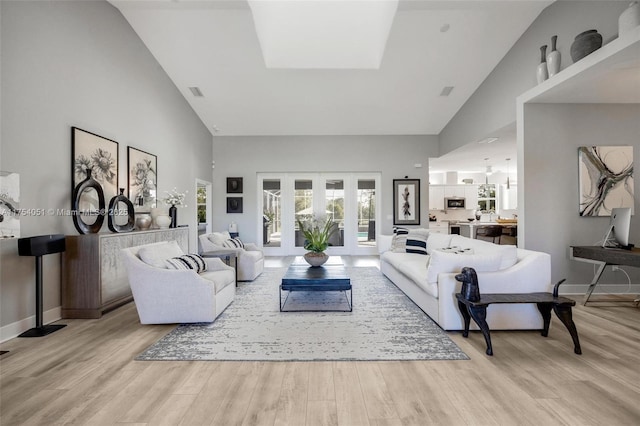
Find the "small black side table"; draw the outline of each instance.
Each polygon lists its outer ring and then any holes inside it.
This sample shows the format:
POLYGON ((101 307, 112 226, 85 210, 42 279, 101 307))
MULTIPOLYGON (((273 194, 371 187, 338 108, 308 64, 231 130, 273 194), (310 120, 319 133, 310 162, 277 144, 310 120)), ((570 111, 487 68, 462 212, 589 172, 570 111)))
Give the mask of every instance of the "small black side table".
POLYGON ((19 335, 18 337, 41 337, 54 332, 66 326, 62 324, 57 324, 43 325, 43 310, 42 255, 64 252, 66 248, 65 239, 64 235, 58 234, 48 235, 25 238, 18 239, 18 252, 20 256, 35 256, 36 274, 36 327, 28 330, 19 335))
POLYGON ((541 292, 537 293, 515 293, 493 294, 481 294, 479 301, 469 301, 460 293, 456 294, 459 309, 464 319, 464 326, 463 337, 468 337, 469 327, 471 317, 476 322, 483 334, 487 345, 486 355, 493 355, 489 326, 486 321, 486 312, 488 305, 496 303, 536 303, 543 319, 543 329, 540 334, 547 338, 551 317, 551 309, 568 329, 574 344, 574 353, 581 354, 581 350, 577 330, 572 318, 572 307, 577 303, 573 300, 558 295, 558 287, 564 280, 556 284, 552 293, 541 292))

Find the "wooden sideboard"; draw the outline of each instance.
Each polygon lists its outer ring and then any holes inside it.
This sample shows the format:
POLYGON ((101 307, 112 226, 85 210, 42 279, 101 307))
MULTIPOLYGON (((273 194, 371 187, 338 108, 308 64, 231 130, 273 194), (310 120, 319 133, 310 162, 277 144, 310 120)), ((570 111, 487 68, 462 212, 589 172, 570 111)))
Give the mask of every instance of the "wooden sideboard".
POLYGON ((177 228, 119 233, 75 235, 66 236, 66 250, 62 256, 62 279, 61 284, 62 318, 100 318, 103 313, 131 301, 132 295, 128 280, 126 268, 120 254, 120 249, 157 242, 175 240, 186 254, 188 252, 189 238, 187 226, 177 228))

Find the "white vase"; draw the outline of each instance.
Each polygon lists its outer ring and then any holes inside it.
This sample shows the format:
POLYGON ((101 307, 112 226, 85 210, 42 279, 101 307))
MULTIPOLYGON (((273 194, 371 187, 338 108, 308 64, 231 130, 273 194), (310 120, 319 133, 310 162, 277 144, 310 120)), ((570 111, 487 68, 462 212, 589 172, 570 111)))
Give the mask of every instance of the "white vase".
POLYGON ((157 224, 160 229, 168 229, 171 223, 171 218, 166 214, 162 214, 157 216, 156 221, 157 224))
POLYGON ((159 226, 157 223, 157 217, 161 215, 167 215, 167 209, 165 208, 151 208, 150 214, 152 219, 152 228, 159 228, 159 226))
POLYGON ((546 62, 547 60, 548 76, 551 77, 556 74, 560 71, 561 57, 560 52, 556 48, 557 36, 554 35, 552 38, 551 52, 547 55, 546 62))
POLYGON ((548 79, 548 73, 546 59, 546 51, 547 45, 545 45, 540 47, 541 55, 541 63, 537 66, 536 75, 538 84, 539 84, 548 79))
POLYGON ((630 3, 629 7, 620 15, 618 23, 619 31, 619 36, 629 32, 635 28, 640 25, 640 5, 637 1, 633 1, 635 2, 630 3))

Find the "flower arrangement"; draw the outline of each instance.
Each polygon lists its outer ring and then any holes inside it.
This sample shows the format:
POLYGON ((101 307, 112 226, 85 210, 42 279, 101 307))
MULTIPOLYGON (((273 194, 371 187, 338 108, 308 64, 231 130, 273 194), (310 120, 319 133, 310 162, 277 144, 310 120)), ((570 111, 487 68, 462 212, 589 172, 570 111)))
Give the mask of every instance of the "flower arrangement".
POLYGON ((333 234, 338 230, 333 221, 313 217, 311 219, 303 221, 297 219, 298 225, 305 238, 304 247, 308 251, 316 253, 323 253, 329 245, 328 241, 333 234))
POLYGON ((168 195, 162 199, 166 204, 178 207, 188 207, 184 204, 187 191, 183 193, 179 193, 175 187, 172 191, 164 191, 168 195))

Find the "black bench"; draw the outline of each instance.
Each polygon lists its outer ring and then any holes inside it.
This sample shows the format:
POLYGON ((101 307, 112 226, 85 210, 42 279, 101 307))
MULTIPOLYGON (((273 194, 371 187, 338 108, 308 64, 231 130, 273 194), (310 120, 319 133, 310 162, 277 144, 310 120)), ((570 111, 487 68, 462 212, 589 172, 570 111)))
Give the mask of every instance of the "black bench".
POLYGON ((542 336, 547 337, 551 318, 552 309, 568 330, 573 340, 575 354, 582 354, 576 327, 572 319, 571 307, 576 305, 576 301, 558 295, 558 288, 565 280, 563 279, 554 286, 553 293, 540 292, 536 293, 481 294, 480 299, 476 301, 466 300, 462 293, 456 293, 459 309, 464 319, 464 326, 463 337, 468 337, 470 321, 472 317, 483 333, 487 346, 486 355, 493 355, 489 329, 486 319, 486 311, 489 304, 520 303, 536 303, 543 319, 544 325, 541 332, 542 336))

